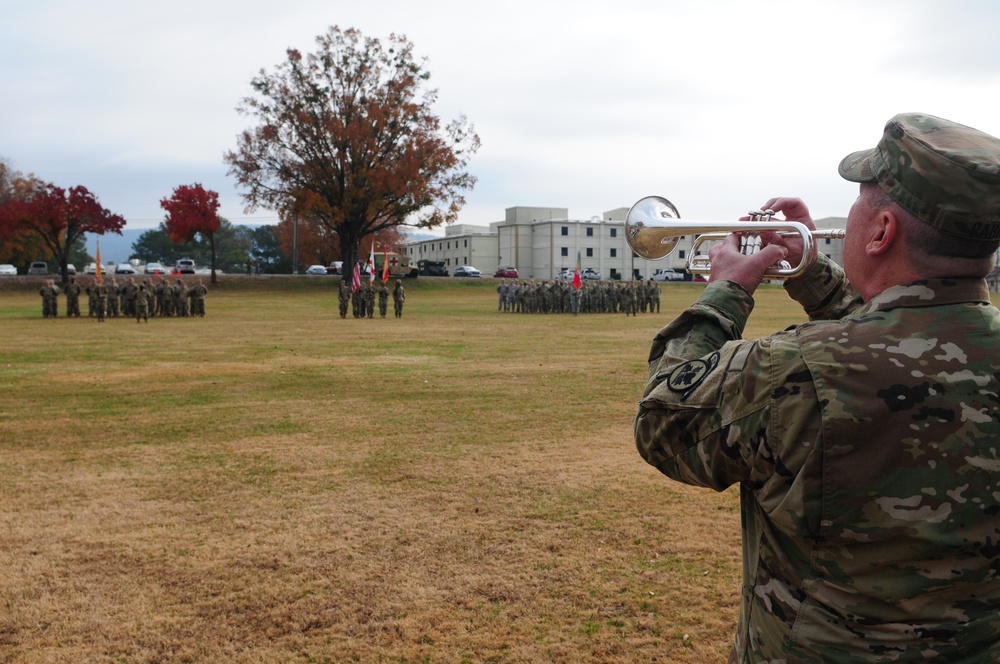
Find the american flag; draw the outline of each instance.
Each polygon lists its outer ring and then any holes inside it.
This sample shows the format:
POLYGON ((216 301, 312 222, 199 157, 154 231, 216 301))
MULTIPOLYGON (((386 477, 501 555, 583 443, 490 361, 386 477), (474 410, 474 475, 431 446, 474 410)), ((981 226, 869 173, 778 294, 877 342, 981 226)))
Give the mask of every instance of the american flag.
POLYGON ((352 275, 351 289, 352 293, 356 294, 360 290, 361 284, 360 264, 358 260, 355 260, 352 275))

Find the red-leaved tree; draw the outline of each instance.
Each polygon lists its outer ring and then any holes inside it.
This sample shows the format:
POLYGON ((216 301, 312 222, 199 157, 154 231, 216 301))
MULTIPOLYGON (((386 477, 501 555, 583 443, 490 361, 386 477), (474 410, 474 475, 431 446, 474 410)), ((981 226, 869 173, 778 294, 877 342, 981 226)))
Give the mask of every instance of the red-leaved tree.
POLYGON ((217 212, 220 206, 218 192, 204 189, 199 183, 191 185, 182 185, 175 188, 171 197, 160 201, 160 206, 166 211, 165 226, 172 241, 181 244, 190 243, 198 233, 208 239, 211 252, 211 284, 217 283, 216 274, 216 251, 214 235, 221 225, 221 220, 217 212))
POLYGON ((102 207, 94 195, 84 187, 78 185, 67 190, 32 179, 19 183, 22 194, 4 202, 1 216, 5 221, 2 225, 36 236, 43 242, 56 261, 63 283, 67 281, 67 267, 71 249, 87 233, 102 235, 111 232, 121 235, 126 222, 122 216, 114 214, 102 207))

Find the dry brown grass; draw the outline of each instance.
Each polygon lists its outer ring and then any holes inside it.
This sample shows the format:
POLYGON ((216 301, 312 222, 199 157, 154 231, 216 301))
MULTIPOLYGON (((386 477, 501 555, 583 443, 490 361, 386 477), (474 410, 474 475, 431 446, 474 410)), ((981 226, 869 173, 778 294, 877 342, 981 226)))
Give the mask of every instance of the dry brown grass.
MULTIPOLYGON (((738 497, 671 484, 635 454, 630 427, 644 378, 648 343, 657 329, 698 294, 697 285, 668 285, 661 315, 526 316, 497 314, 491 284, 412 283, 404 319, 339 320, 332 291, 310 284, 300 290, 213 289, 206 319, 133 321, 42 320, 37 294, 0 292, 0 386, 0 662, 723 662, 728 651, 737 608, 740 568, 738 497)), ((762 292, 758 335, 795 320, 796 313, 779 290, 762 292)))

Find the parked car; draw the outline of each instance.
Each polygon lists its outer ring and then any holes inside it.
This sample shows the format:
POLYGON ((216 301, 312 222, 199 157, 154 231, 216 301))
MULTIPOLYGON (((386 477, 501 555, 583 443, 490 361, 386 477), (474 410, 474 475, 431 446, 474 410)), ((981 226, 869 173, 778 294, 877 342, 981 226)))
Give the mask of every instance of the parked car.
POLYGON ((329 275, 341 275, 343 272, 343 261, 335 261, 330 263, 325 269, 326 271, 325 273, 329 275))
POLYGON ((600 280, 601 278, 600 273, 592 268, 584 268, 581 272, 581 279, 600 280))
POLYGON ((95 262, 90 262, 85 269, 85 274, 90 275, 96 275, 97 266, 95 262))
POLYGON ((666 269, 658 269, 651 275, 650 279, 657 281, 685 281, 685 275, 683 271, 668 268, 666 269))
POLYGON ((493 277, 500 278, 518 278, 518 272, 516 268, 512 267, 499 267, 493 277))
POLYGON ((453 277, 481 277, 481 272, 476 268, 472 266, 458 266, 453 273, 453 277))
POLYGON ((0 264, 0 276, 17 276, 18 272, 16 267, 11 264, 0 264))
POLYGON ((47 262, 37 261, 31 263, 28 270, 27 275, 48 275, 49 273, 47 262))
POLYGON ((306 273, 308 275, 327 275, 327 269, 325 266, 316 264, 318 265, 312 265, 307 268, 306 273))
POLYGON ((158 262, 150 262, 145 265, 144 270, 144 274, 151 275, 167 275, 167 270, 164 265, 158 262))
POLYGON ((194 260, 190 259, 180 259, 175 262, 176 270, 181 274, 196 274, 196 265, 194 260))
POLYGON ((126 262, 127 263, 119 263, 115 268, 115 274, 128 275, 132 275, 136 274, 136 270, 131 264, 126 262))
POLYGON ((70 263, 68 264, 67 265, 66 270, 67 276, 75 276, 77 272, 77 271, 74 264, 70 263))

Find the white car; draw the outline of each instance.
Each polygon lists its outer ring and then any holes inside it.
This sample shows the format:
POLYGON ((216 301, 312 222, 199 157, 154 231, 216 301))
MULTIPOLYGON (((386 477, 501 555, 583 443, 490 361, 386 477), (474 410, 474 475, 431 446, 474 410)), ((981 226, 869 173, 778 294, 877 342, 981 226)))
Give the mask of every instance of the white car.
POLYGON ((326 266, 320 265, 310 265, 306 271, 306 274, 311 275, 327 275, 327 270, 326 266))
POLYGON ((144 269, 144 273, 148 275, 167 275, 167 269, 161 263, 157 262, 151 262, 146 264, 144 269))
POLYGON ((481 272, 476 268, 472 266, 459 266, 454 270, 453 275, 455 277, 481 277, 481 272))
POLYGON ((131 264, 126 262, 126 263, 119 263, 115 269, 115 274, 129 275, 133 275, 136 273, 135 269, 131 264))
POLYGON ((0 264, 0 276, 17 276, 17 269, 14 265, 8 264, 0 264))
POLYGON ((684 281, 685 277, 684 272, 668 268, 666 269, 657 269, 650 278, 655 281, 684 281))

